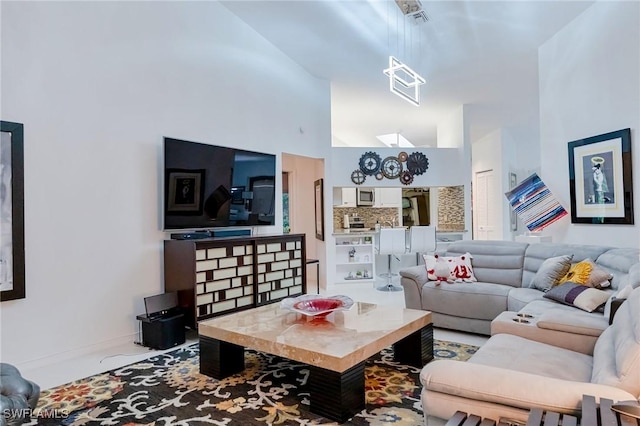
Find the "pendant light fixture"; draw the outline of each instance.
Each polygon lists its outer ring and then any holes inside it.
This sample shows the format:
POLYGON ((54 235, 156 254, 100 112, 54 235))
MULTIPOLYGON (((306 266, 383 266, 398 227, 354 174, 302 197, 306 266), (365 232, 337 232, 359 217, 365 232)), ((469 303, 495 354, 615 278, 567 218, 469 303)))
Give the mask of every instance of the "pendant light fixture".
MULTIPOLYGON (((416 106, 420 106, 420 86, 426 83, 426 80, 415 71, 392 54, 389 58, 388 67, 382 72, 389 77, 389 87, 390 91, 412 104, 416 106)), ((404 52, 406 55, 406 21, 410 19, 410 25, 427 22, 429 19, 423 9, 420 0, 395 0, 395 2, 402 13, 403 23, 403 30, 404 52)), ((410 47, 413 47, 413 30, 410 35, 411 39, 410 47)))

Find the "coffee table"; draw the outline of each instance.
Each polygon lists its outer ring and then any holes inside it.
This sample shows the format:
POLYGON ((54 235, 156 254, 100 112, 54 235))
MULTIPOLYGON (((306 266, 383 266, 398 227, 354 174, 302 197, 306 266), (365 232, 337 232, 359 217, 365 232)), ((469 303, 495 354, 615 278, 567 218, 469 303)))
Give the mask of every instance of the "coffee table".
POLYGON ((361 302, 356 302, 350 310, 330 313, 323 321, 282 309, 279 304, 272 304, 203 321, 198 324, 200 347, 200 373, 219 379, 241 372, 244 368, 244 347, 287 358, 309 365, 310 410, 314 413, 341 423, 346 421, 365 407, 364 369, 366 360, 388 346, 393 345, 395 361, 420 368, 433 359, 433 332, 430 312, 361 302))

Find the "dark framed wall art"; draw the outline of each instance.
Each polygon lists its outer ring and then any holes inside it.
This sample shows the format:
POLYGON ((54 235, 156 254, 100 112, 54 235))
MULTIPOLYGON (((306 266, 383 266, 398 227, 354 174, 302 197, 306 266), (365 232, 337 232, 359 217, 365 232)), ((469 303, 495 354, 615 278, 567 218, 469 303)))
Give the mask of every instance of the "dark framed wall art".
POLYGON ((314 182, 314 194, 315 216, 315 228, 316 238, 320 240, 324 241, 324 211, 323 188, 323 179, 319 179, 314 182))
POLYGON ((203 211, 203 204, 205 169, 197 169, 193 170, 187 169, 168 169, 166 179, 169 181, 167 186, 168 190, 166 204, 166 209, 168 214, 195 215, 200 215, 203 211))
POLYGON ((633 199, 631 137, 631 133, 629 128, 570 142, 568 146, 570 192, 571 204, 571 217, 572 223, 606 224, 634 224, 633 199))
POLYGON ((0 121, 0 242, 0 301, 4 301, 25 298, 25 254, 24 231, 24 169, 23 124, 4 121, 0 121))

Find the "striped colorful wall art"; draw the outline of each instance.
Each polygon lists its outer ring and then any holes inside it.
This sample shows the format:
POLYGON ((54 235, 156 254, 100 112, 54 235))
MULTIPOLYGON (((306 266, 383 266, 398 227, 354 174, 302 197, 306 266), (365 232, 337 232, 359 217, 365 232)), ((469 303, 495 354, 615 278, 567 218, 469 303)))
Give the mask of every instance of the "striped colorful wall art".
POLYGON ((525 225, 529 231, 534 232, 540 231, 568 214, 537 174, 535 172, 505 194, 511 207, 525 225))

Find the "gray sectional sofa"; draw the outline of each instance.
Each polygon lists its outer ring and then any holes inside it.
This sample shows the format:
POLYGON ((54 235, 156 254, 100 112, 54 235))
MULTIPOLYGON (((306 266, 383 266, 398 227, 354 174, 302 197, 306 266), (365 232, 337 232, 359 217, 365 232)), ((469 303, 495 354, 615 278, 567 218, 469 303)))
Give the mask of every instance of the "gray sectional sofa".
POLYGON ((423 368, 420 374, 422 389, 421 399, 427 425, 430 417, 448 419, 457 411, 463 411, 487 419, 512 419, 507 424, 526 424, 530 408, 536 407, 546 411, 575 415, 579 415, 583 395, 592 395, 597 401, 604 397, 615 402, 639 400, 640 395, 640 292, 640 288, 635 288, 621 305, 611 325, 597 338, 593 354, 586 354, 531 340, 516 335, 502 333, 494 335, 466 362, 446 359, 432 361, 423 368))
POLYGON ((509 241, 489 241, 467 240, 455 242, 448 246, 445 256, 458 256, 468 252, 472 255, 473 270, 478 282, 441 284, 428 280, 424 264, 399 270, 407 308, 431 310, 434 326, 481 334, 491 335, 491 323, 506 311, 534 314, 537 322, 527 330, 534 335, 542 329, 544 336, 526 336, 533 339, 561 346, 566 333, 575 333, 585 336, 583 341, 573 339, 568 348, 587 353, 593 350, 596 339, 608 325, 608 318, 601 312, 590 313, 543 298, 544 293, 538 289, 529 287, 541 264, 548 258, 563 255, 573 255, 572 263, 591 258, 595 263, 613 274, 609 291, 613 295, 621 288, 629 284, 637 288, 640 284, 640 250, 631 248, 617 248, 602 246, 547 243, 533 244, 509 241))

